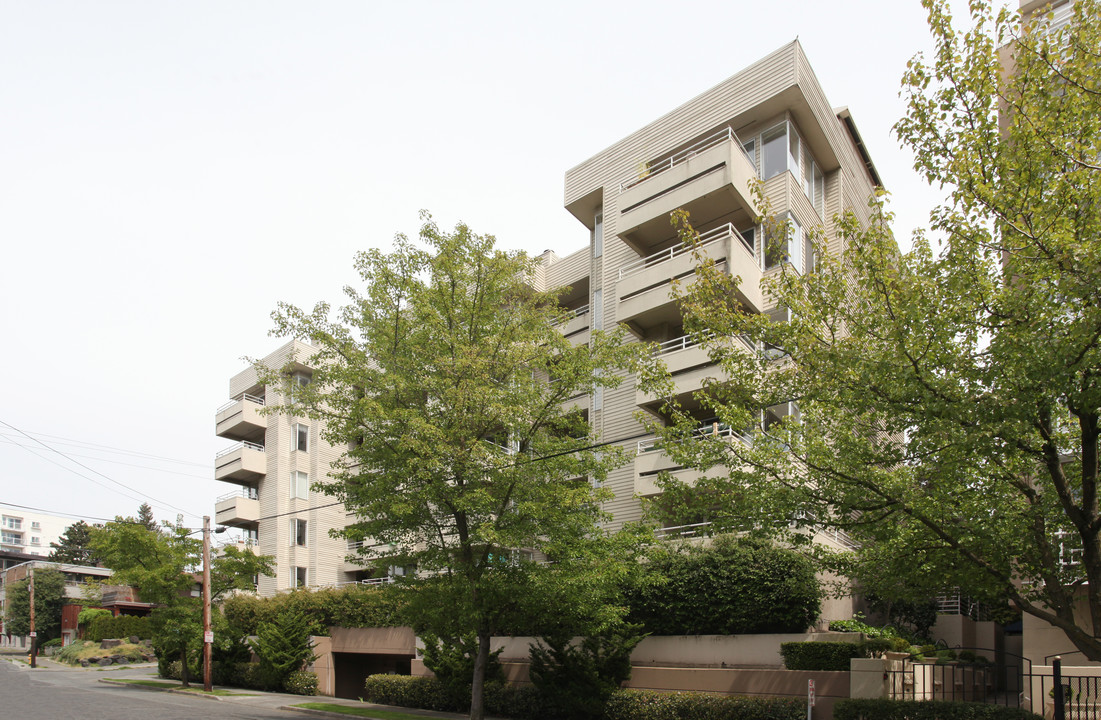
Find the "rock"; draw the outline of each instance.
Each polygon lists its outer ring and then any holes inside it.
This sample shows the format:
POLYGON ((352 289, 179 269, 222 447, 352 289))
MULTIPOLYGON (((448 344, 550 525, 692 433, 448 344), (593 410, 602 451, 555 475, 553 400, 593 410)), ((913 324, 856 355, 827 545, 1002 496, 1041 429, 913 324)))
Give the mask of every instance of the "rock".
POLYGON ((82 667, 89 667, 90 664, 89 660, 85 659, 80 659, 80 663, 82 667))
POLYGON ((128 641, 128 642, 132 644, 136 644, 139 643, 140 639, 138 636, 129 636, 128 641))
POLYGON ((144 654, 142 657, 145 662, 155 662, 156 660, 156 656, 152 654, 144 654))
POLYGON ((101 658, 96 661, 97 666, 108 666, 112 664, 112 659, 104 657, 106 658, 101 658))
POLYGON ((120 646, 124 641, 120 639, 103 639, 100 644, 100 649, 107 649, 120 646))

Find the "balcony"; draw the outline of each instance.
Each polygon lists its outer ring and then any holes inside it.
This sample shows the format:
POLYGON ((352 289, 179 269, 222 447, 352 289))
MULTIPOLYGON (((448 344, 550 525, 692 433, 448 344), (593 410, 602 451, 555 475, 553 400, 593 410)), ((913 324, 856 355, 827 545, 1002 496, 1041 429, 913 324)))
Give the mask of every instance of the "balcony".
POLYGON ((618 233, 623 240, 637 249, 649 248, 669 235, 669 214, 680 207, 687 210, 696 223, 701 224, 725 218, 737 224, 750 223, 761 213, 751 193, 751 183, 758 178, 756 169, 733 130, 726 129, 668 157, 650 164, 643 173, 625 180, 620 184, 618 233))
MULTIPOLYGON (((634 490, 637 495, 645 497, 659 495, 662 491, 657 484, 657 479, 661 471, 668 471, 673 479, 691 486, 702 477, 728 475, 730 469, 726 466, 715 466, 706 470, 681 466, 658 447, 656 438, 638 440, 634 463, 635 477, 634 490)), ((710 436, 721 438, 728 443, 737 440, 745 442, 743 436, 729 428, 703 427, 694 434, 701 437, 710 436)))
POLYGON ((257 482, 266 475, 267 467, 267 458, 264 446, 252 442, 244 441, 231 446, 217 454, 215 458, 215 480, 250 485, 257 482))
MULTIPOLYGON (((615 292, 618 299, 617 310, 617 322, 631 322, 644 328, 678 319, 680 313, 670 284, 674 278, 681 278, 682 288, 694 282, 695 254, 681 243, 670 248, 626 264, 619 269, 615 292)), ((741 280, 737 289, 737 299, 752 312, 759 312, 765 307, 760 285, 762 272, 752 245, 745 240, 732 224, 728 223, 700 235, 699 249, 704 256, 713 260, 728 274, 737 275, 741 280)))
MULTIPOLYGON (((662 359, 671 375, 674 385, 672 395, 679 396, 694 392, 703 388, 707 379, 725 380, 728 376, 721 368, 713 364, 707 349, 693 336, 684 336, 659 344, 653 355, 662 359)), ((739 336, 726 341, 737 350, 743 350, 748 353, 757 353, 756 347, 749 339, 739 336)), ((637 405, 643 405, 654 402, 660 399, 656 394, 636 388, 635 400, 637 405)))
POLYGON ((263 440, 267 425, 267 419, 261 412, 265 404, 265 399, 242 392, 216 411, 216 436, 233 440, 257 442, 263 440))
POLYGON ((590 306, 586 304, 580 307, 566 311, 570 316, 563 322, 557 325, 560 332, 565 336, 571 336, 582 331, 587 331, 590 326, 590 306))
POLYGON ((215 509, 216 513, 215 520, 216 524, 238 526, 258 523, 260 516, 260 508, 255 488, 243 488, 240 490, 225 494, 217 498, 215 509))
MULTIPOLYGON (((396 549, 393 545, 385 543, 377 543, 372 540, 356 541, 348 540, 347 545, 347 554, 341 565, 341 572, 357 572, 369 567, 377 566, 381 560, 385 560, 387 553, 396 549), (350 561, 347 557, 354 557, 359 558, 359 562, 350 561)), ((381 579, 373 578, 376 582, 381 579)))

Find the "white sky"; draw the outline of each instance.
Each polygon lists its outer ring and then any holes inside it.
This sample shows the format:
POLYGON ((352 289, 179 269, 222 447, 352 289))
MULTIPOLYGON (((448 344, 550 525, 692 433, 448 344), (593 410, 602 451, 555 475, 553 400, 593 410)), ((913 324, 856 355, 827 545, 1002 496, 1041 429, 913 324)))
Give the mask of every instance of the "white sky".
MULTIPOLYGON (((897 235, 904 241, 940 196, 922 184, 889 129, 904 111, 897 89, 908 58, 930 45, 919 0, 720 2, 381 2, 1 0, 0 5, 0 240, 5 251, 0 287, 6 350, 0 418, 116 481, 151 496, 158 517, 170 520, 181 507, 193 527, 232 486, 213 481, 213 454, 230 442, 213 436, 214 412, 228 397, 228 379, 245 366, 242 356, 262 356, 282 342, 267 335, 276 302, 340 301, 340 288, 355 280, 350 261, 359 248, 388 247, 394 232, 417 233, 419 208, 429 209, 445 228, 461 219, 509 248, 570 253, 587 243, 587 231, 561 207, 564 171, 798 36, 832 104, 850 108, 894 203, 897 235)), ((0 501, 96 518, 133 513, 143 499, 0 425, 0 501)), ((967 4, 954 0, 959 18, 967 4)))

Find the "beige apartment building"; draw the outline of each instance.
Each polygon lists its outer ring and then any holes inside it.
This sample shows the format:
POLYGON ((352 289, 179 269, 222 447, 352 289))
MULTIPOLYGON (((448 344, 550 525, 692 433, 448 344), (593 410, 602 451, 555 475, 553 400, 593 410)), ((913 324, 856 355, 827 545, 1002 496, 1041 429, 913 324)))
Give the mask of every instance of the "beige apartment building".
MULTIPOLYGON (((683 206, 702 235, 709 255, 743 278, 741 299, 748 311, 784 316, 761 294, 760 281, 785 263, 801 271, 813 266, 813 253, 803 229, 822 226, 830 243, 839 242, 829 218, 847 208, 867 218, 867 200, 880 180, 848 112, 830 105, 796 40, 566 172, 565 207, 590 231, 590 245, 564 258, 545 252, 533 282, 542 289, 569 286, 560 301, 575 314, 559 329, 576 343, 588 343, 591 331, 623 324, 641 341, 656 342, 682 396, 687 397, 719 372, 703 349, 685 336, 679 308, 669 292, 672 279, 691 280, 692 256, 684 252, 669 221, 670 212, 683 206), (760 211, 750 187, 759 178, 773 211, 791 220, 795 232, 782 256, 767 255, 756 219, 760 211)), ((230 380, 230 400, 217 414, 217 435, 238 442, 216 458, 216 478, 235 487, 218 501, 216 522, 245 529, 263 552, 277 558, 277 578, 260 578, 259 591, 264 595, 302 585, 314 586, 363 580, 372 574, 344 560, 350 548, 327 533, 346 524, 346 512, 329 497, 309 491, 309 484, 326 473, 341 451, 321 441, 315 422, 264 412, 284 390, 262 386, 251 368, 230 380)), ((606 485, 616 496, 604 508, 613 515, 609 530, 643 517, 642 498, 656 494, 655 476, 665 469, 688 481, 696 471, 676 467, 645 434, 636 414, 640 409, 656 413, 658 399, 637 389, 632 377, 618 388, 572 398, 569 402, 586 412, 601 440, 624 439, 633 460, 609 475, 606 485)), ((293 341, 262 360, 269 367, 283 367, 294 353, 299 364, 290 382, 309 382, 312 347, 293 341)), ((670 535, 690 534, 699 529, 669 521, 663 531, 670 535)), ((768 409, 774 418, 799 411, 791 404, 768 409)), ((821 536, 822 542, 845 543, 845 538, 821 536)), ((849 617, 841 607, 831 617, 849 617)))
MULTIPOLYGON (((830 105, 798 41, 794 41, 567 171, 565 181, 565 208, 591 232, 590 246, 563 259, 545 255, 545 287, 571 286, 563 302, 578 313, 562 331, 579 342, 586 342, 590 330, 625 325, 638 340, 658 343, 658 351, 673 376, 678 396, 692 408, 691 394, 701 389, 708 378, 722 378, 704 350, 685 334, 680 310, 671 293, 671 281, 691 282, 694 261, 681 245, 669 220, 672 210, 686 208, 709 256, 742 279, 739 299, 748 312, 785 316, 761 291, 761 280, 785 264, 801 272, 813 266, 814 256, 805 230, 821 227, 832 251, 840 241, 830 218, 849 208, 866 222, 869 198, 880 180, 848 110, 830 105), (773 212, 790 221, 793 232, 783 253, 766 253, 762 230, 755 222, 761 211, 750 186, 759 180, 773 212)), ((631 376, 619 387, 585 399, 591 423, 602 441, 636 437, 624 443, 635 460, 609 475, 606 485, 616 496, 605 508, 613 515, 612 529, 642 517, 642 498, 657 494, 656 475, 664 469, 689 482, 699 471, 677 467, 655 444, 636 417, 640 409, 658 418, 659 399, 638 389, 631 376)), ((767 409, 764 420, 799 412, 794 403, 767 409)), ((665 534, 693 534, 693 526, 668 519, 665 534)), ((700 408, 700 427, 710 428, 712 418, 700 408)), ((823 542, 844 542, 844 538, 822 536, 823 542)))

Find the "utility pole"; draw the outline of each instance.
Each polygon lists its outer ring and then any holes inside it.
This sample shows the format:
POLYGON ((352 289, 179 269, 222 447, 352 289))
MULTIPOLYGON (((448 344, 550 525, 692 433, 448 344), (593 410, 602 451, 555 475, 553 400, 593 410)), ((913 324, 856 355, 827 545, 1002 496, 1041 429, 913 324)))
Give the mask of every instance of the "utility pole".
POLYGON ((31 646, 30 653, 30 668, 36 668, 36 642, 35 607, 34 576, 34 566, 32 563, 29 567, 29 619, 31 646))
POLYGON ((202 596, 203 602, 203 629, 204 633, 203 652, 203 683, 205 692, 212 692, 212 650, 213 634, 211 624, 211 566, 210 543, 210 516, 203 516, 203 544, 202 548, 203 568, 202 596))

